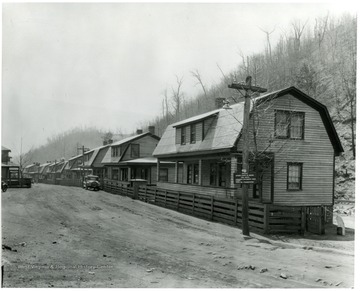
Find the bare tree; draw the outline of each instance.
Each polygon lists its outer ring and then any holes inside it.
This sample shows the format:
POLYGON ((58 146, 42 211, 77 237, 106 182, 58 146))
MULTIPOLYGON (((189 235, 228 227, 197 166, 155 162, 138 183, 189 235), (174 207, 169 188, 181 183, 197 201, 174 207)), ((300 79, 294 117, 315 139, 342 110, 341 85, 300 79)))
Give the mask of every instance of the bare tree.
POLYGON ((308 20, 304 23, 302 24, 300 20, 295 20, 292 22, 292 26, 294 35, 294 48, 296 53, 298 53, 300 50, 300 44, 301 37, 303 33, 308 20))
POLYGON ((317 39, 319 51, 327 30, 329 15, 329 11, 326 16, 321 18, 315 19, 315 23, 314 32, 315 39, 317 39))
POLYGON ((276 27, 274 27, 272 31, 269 31, 271 32, 265 30, 260 27, 258 28, 266 34, 267 44, 267 51, 269 55, 270 59, 271 62, 272 58, 272 51, 270 39, 270 35, 274 32, 276 27))
POLYGON ((164 98, 162 103, 163 111, 163 118, 165 118, 166 122, 166 124, 169 124, 169 117, 170 113, 169 108, 169 101, 167 87, 165 90, 164 88, 163 94, 164 98))
POLYGON ((197 69, 193 71, 190 71, 190 72, 192 75, 197 81, 196 85, 200 85, 201 86, 204 93, 205 98, 207 98, 207 91, 204 84, 200 74, 198 70, 197 69))
POLYGON ((182 94, 181 89, 183 82, 183 77, 179 78, 176 74, 176 84, 177 82, 175 89, 173 86, 172 89, 172 97, 173 107, 175 111, 175 114, 176 118, 179 118, 180 114, 181 107, 183 99, 183 92, 182 94))

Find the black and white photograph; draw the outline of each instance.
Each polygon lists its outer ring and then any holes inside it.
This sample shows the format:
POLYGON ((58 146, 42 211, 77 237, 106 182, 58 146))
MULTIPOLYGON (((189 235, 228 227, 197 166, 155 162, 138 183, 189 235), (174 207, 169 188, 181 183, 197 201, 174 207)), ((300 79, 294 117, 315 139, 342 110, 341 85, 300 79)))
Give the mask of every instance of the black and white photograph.
POLYGON ((358 246, 355 236, 355 222, 359 222, 355 201, 356 177, 357 9, 356 1, 286 2, 114 2, 3 2, 1 6, 2 43, 1 66, 1 243, 1 288, 166 288, 297 289, 320 288, 357 289, 360 285, 356 277, 358 246))

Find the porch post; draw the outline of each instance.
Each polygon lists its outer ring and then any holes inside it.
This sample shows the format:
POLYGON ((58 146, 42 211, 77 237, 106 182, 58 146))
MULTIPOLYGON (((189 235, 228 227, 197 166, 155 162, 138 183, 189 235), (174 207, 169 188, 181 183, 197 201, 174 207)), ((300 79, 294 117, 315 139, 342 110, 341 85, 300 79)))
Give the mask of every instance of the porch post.
POLYGON ((234 174, 237 172, 237 164, 238 160, 236 156, 232 156, 231 158, 230 173, 230 186, 231 188, 235 188, 234 174))
POLYGON ((199 179, 198 184, 201 185, 202 185, 202 161, 203 160, 199 159, 199 171, 198 176, 199 174, 199 179))
POLYGON ((156 181, 159 182, 160 170, 160 161, 158 157, 157 162, 157 168, 156 177, 156 181))
POLYGON ((131 178, 131 168, 129 165, 128 170, 128 182, 131 178))
POLYGON ((179 165, 178 161, 176 161, 175 166, 175 183, 178 183, 178 165, 179 165))

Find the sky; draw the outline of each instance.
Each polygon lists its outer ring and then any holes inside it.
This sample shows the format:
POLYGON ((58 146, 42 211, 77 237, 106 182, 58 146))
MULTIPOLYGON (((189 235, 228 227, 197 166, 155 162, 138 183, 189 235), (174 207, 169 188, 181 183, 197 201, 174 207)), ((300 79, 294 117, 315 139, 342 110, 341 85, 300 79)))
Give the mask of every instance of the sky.
POLYGON ((100 129, 126 133, 134 132, 140 125, 160 115, 164 90, 176 86, 176 76, 183 77, 183 90, 186 98, 193 98, 201 89, 189 71, 198 70, 207 86, 219 82, 222 76, 218 66, 226 73, 232 71, 241 60, 239 51, 246 55, 264 51, 266 36, 262 30, 269 31, 275 30, 270 39, 274 45, 282 32, 289 31, 291 22, 297 19, 306 22, 328 14, 336 16, 346 11, 354 13, 354 4, 336 1, 313 4, 309 3, 235 3, 139 3, 135 4, 114 2, 105 4, 99 3, 2 3, 2 90, 1 131, 2 145, 12 149, 12 156, 46 143, 47 138, 78 126, 94 126, 100 129))

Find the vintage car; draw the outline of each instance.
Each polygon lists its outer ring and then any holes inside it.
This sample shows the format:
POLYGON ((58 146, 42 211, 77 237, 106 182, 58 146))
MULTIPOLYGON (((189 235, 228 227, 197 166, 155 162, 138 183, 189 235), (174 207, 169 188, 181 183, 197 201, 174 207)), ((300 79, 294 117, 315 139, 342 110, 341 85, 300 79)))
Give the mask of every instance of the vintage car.
POLYGON ((101 189, 101 185, 99 181, 99 177, 95 175, 88 175, 84 177, 83 188, 87 190, 90 189, 97 191, 101 189))

